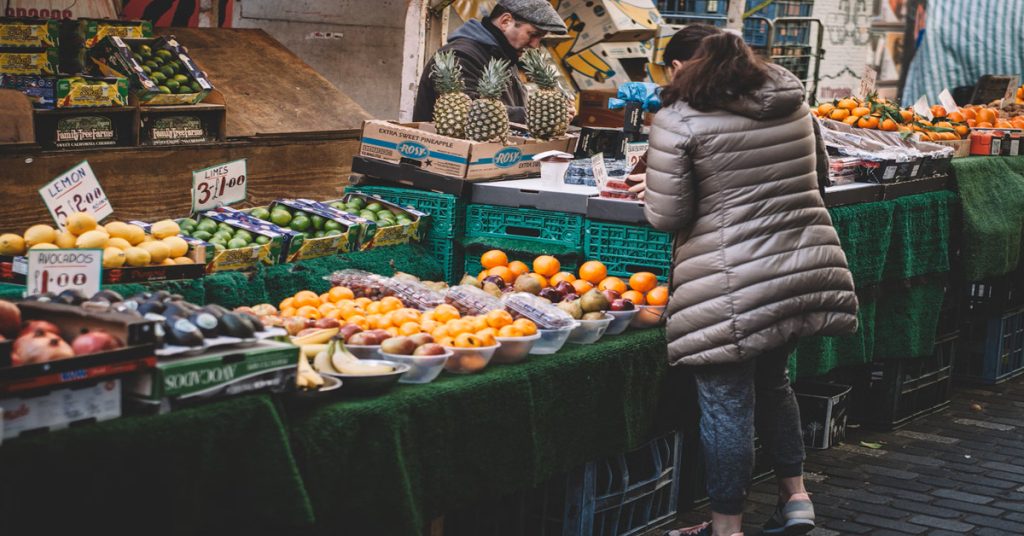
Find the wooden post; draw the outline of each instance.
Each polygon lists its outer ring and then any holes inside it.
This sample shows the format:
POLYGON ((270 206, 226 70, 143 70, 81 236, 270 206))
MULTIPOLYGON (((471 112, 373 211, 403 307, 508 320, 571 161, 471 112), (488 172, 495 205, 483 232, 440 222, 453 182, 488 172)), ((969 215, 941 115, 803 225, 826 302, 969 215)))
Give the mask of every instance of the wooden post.
POLYGON ((729 2, 727 14, 727 21, 726 28, 741 31, 743 26, 743 16, 747 2, 736 0, 729 2))
POLYGON ((429 0, 409 0, 405 22, 405 34, 403 48, 403 61, 399 117, 400 121, 407 122, 412 120, 419 80, 423 70, 427 30, 429 18, 429 0))

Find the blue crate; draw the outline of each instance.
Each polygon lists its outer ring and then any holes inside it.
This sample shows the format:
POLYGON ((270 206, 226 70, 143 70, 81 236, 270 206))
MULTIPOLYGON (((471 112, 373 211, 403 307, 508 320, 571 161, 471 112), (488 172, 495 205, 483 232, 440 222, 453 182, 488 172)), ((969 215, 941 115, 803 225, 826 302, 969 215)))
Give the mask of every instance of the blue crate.
POLYGON ((367 185, 359 185, 346 188, 346 193, 357 191, 378 196, 385 200, 404 206, 410 206, 418 211, 430 214, 430 223, 426 236, 430 239, 451 238, 460 237, 465 221, 465 211, 466 203, 456 195, 399 187, 367 185))
POLYGON ((626 278, 636 272, 645 271, 654 273, 660 280, 665 281, 670 276, 672 236, 668 233, 658 231, 648 226, 632 225, 587 220, 584 244, 584 257, 589 260, 599 260, 607 266, 609 275, 626 278))
MULTIPOLYGON (((813 9, 814 0, 775 0, 775 1, 753 13, 752 16, 760 16, 772 19, 787 17, 810 17, 813 9)), ((763 0, 746 0, 746 10, 748 11, 764 3, 763 0)))
POLYGON ((1017 309, 994 317, 969 319, 962 332, 964 339, 953 371, 957 379, 975 383, 992 384, 1000 383, 1024 374, 1024 309, 1017 309))
POLYGON ((467 208, 465 234, 466 238, 494 238, 501 239, 512 238, 547 245, 564 246, 577 250, 581 248, 583 236, 583 215, 532 209, 480 204, 469 204, 467 208))
POLYGON ((719 15, 724 16, 727 12, 729 0, 660 0, 657 2, 660 13, 664 16, 666 13, 676 15, 719 15))

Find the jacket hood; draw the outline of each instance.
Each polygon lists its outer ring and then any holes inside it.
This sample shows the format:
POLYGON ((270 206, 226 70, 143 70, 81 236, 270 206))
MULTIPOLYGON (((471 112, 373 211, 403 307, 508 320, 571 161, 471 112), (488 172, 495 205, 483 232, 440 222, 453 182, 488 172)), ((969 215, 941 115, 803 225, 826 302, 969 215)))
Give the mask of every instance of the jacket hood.
POLYGON ((453 41, 459 39, 469 39, 491 46, 500 46, 492 33, 486 29, 479 20, 472 19, 466 22, 452 33, 449 37, 449 41, 453 41))
POLYGON ((773 64, 767 64, 768 77, 764 85, 753 93, 734 100, 724 106, 727 111, 750 118, 760 120, 770 119, 788 116, 797 110, 803 103, 805 98, 803 84, 791 72, 780 66, 773 64))

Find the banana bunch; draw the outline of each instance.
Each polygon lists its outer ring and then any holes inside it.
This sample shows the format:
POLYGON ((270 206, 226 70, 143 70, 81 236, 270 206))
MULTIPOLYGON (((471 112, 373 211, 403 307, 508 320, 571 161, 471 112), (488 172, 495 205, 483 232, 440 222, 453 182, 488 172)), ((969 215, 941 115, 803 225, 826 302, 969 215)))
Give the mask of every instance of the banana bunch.
POLYGON ((325 348, 316 354, 313 361, 313 368, 322 373, 343 374, 357 376, 370 376, 390 373, 394 370, 392 366, 367 363, 361 361, 347 350, 342 340, 332 339, 325 348))
POLYGON ((296 382, 296 386, 301 389, 317 389, 323 386, 325 382, 321 376, 312 368, 305 355, 300 352, 296 382))

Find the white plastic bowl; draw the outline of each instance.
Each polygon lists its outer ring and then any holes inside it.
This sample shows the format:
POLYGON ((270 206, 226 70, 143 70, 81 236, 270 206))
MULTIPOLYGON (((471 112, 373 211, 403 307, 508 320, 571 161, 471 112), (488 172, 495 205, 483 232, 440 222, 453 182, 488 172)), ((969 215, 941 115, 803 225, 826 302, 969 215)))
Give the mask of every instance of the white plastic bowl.
POLYGON ((493 358, 493 362, 498 363, 517 363, 525 360, 537 341, 541 338, 540 332, 533 335, 518 337, 496 337, 496 340, 501 344, 493 358))
POLYGON ((382 357, 387 360, 406 364, 410 366, 410 370, 399 379, 399 383, 421 384, 430 383, 440 374, 448 360, 453 354, 449 348, 445 354, 438 355, 416 356, 392 354, 381 352, 382 357))
POLYGON ((631 327, 639 329, 653 328, 663 323, 664 319, 665 306, 654 306, 644 305, 638 307, 638 313, 633 319, 630 324, 631 327))
POLYGON ((574 344, 591 344, 597 342, 603 335, 614 318, 609 314, 606 313, 603 319, 597 320, 583 320, 577 321, 581 324, 571 332, 567 342, 574 344))
POLYGON ((618 335, 625 331, 639 311, 638 309, 634 308, 633 310, 619 311, 607 311, 614 318, 605 331, 605 335, 618 335))
POLYGON ((540 339, 536 341, 529 353, 532 355, 547 355, 556 353, 560 350, 574 329, 580 325, 579 321, 575 321, 572 325, 561 329, 553 330, 540 329, 538 332, 540 339))
POLYGON ((354 355, 359 359, 382 359, 382 353, 380 350, 380 345, 350 345, 346 344, 345 347, 354 355))
POLYGON ((492 346, 473 348, 445 347, 453 353, 448 359, 444 366, 445 370, 453 373, 464 374, 476 373, 484 369, 493 357, 496 351, 500 347, 500 343, 492 346))

